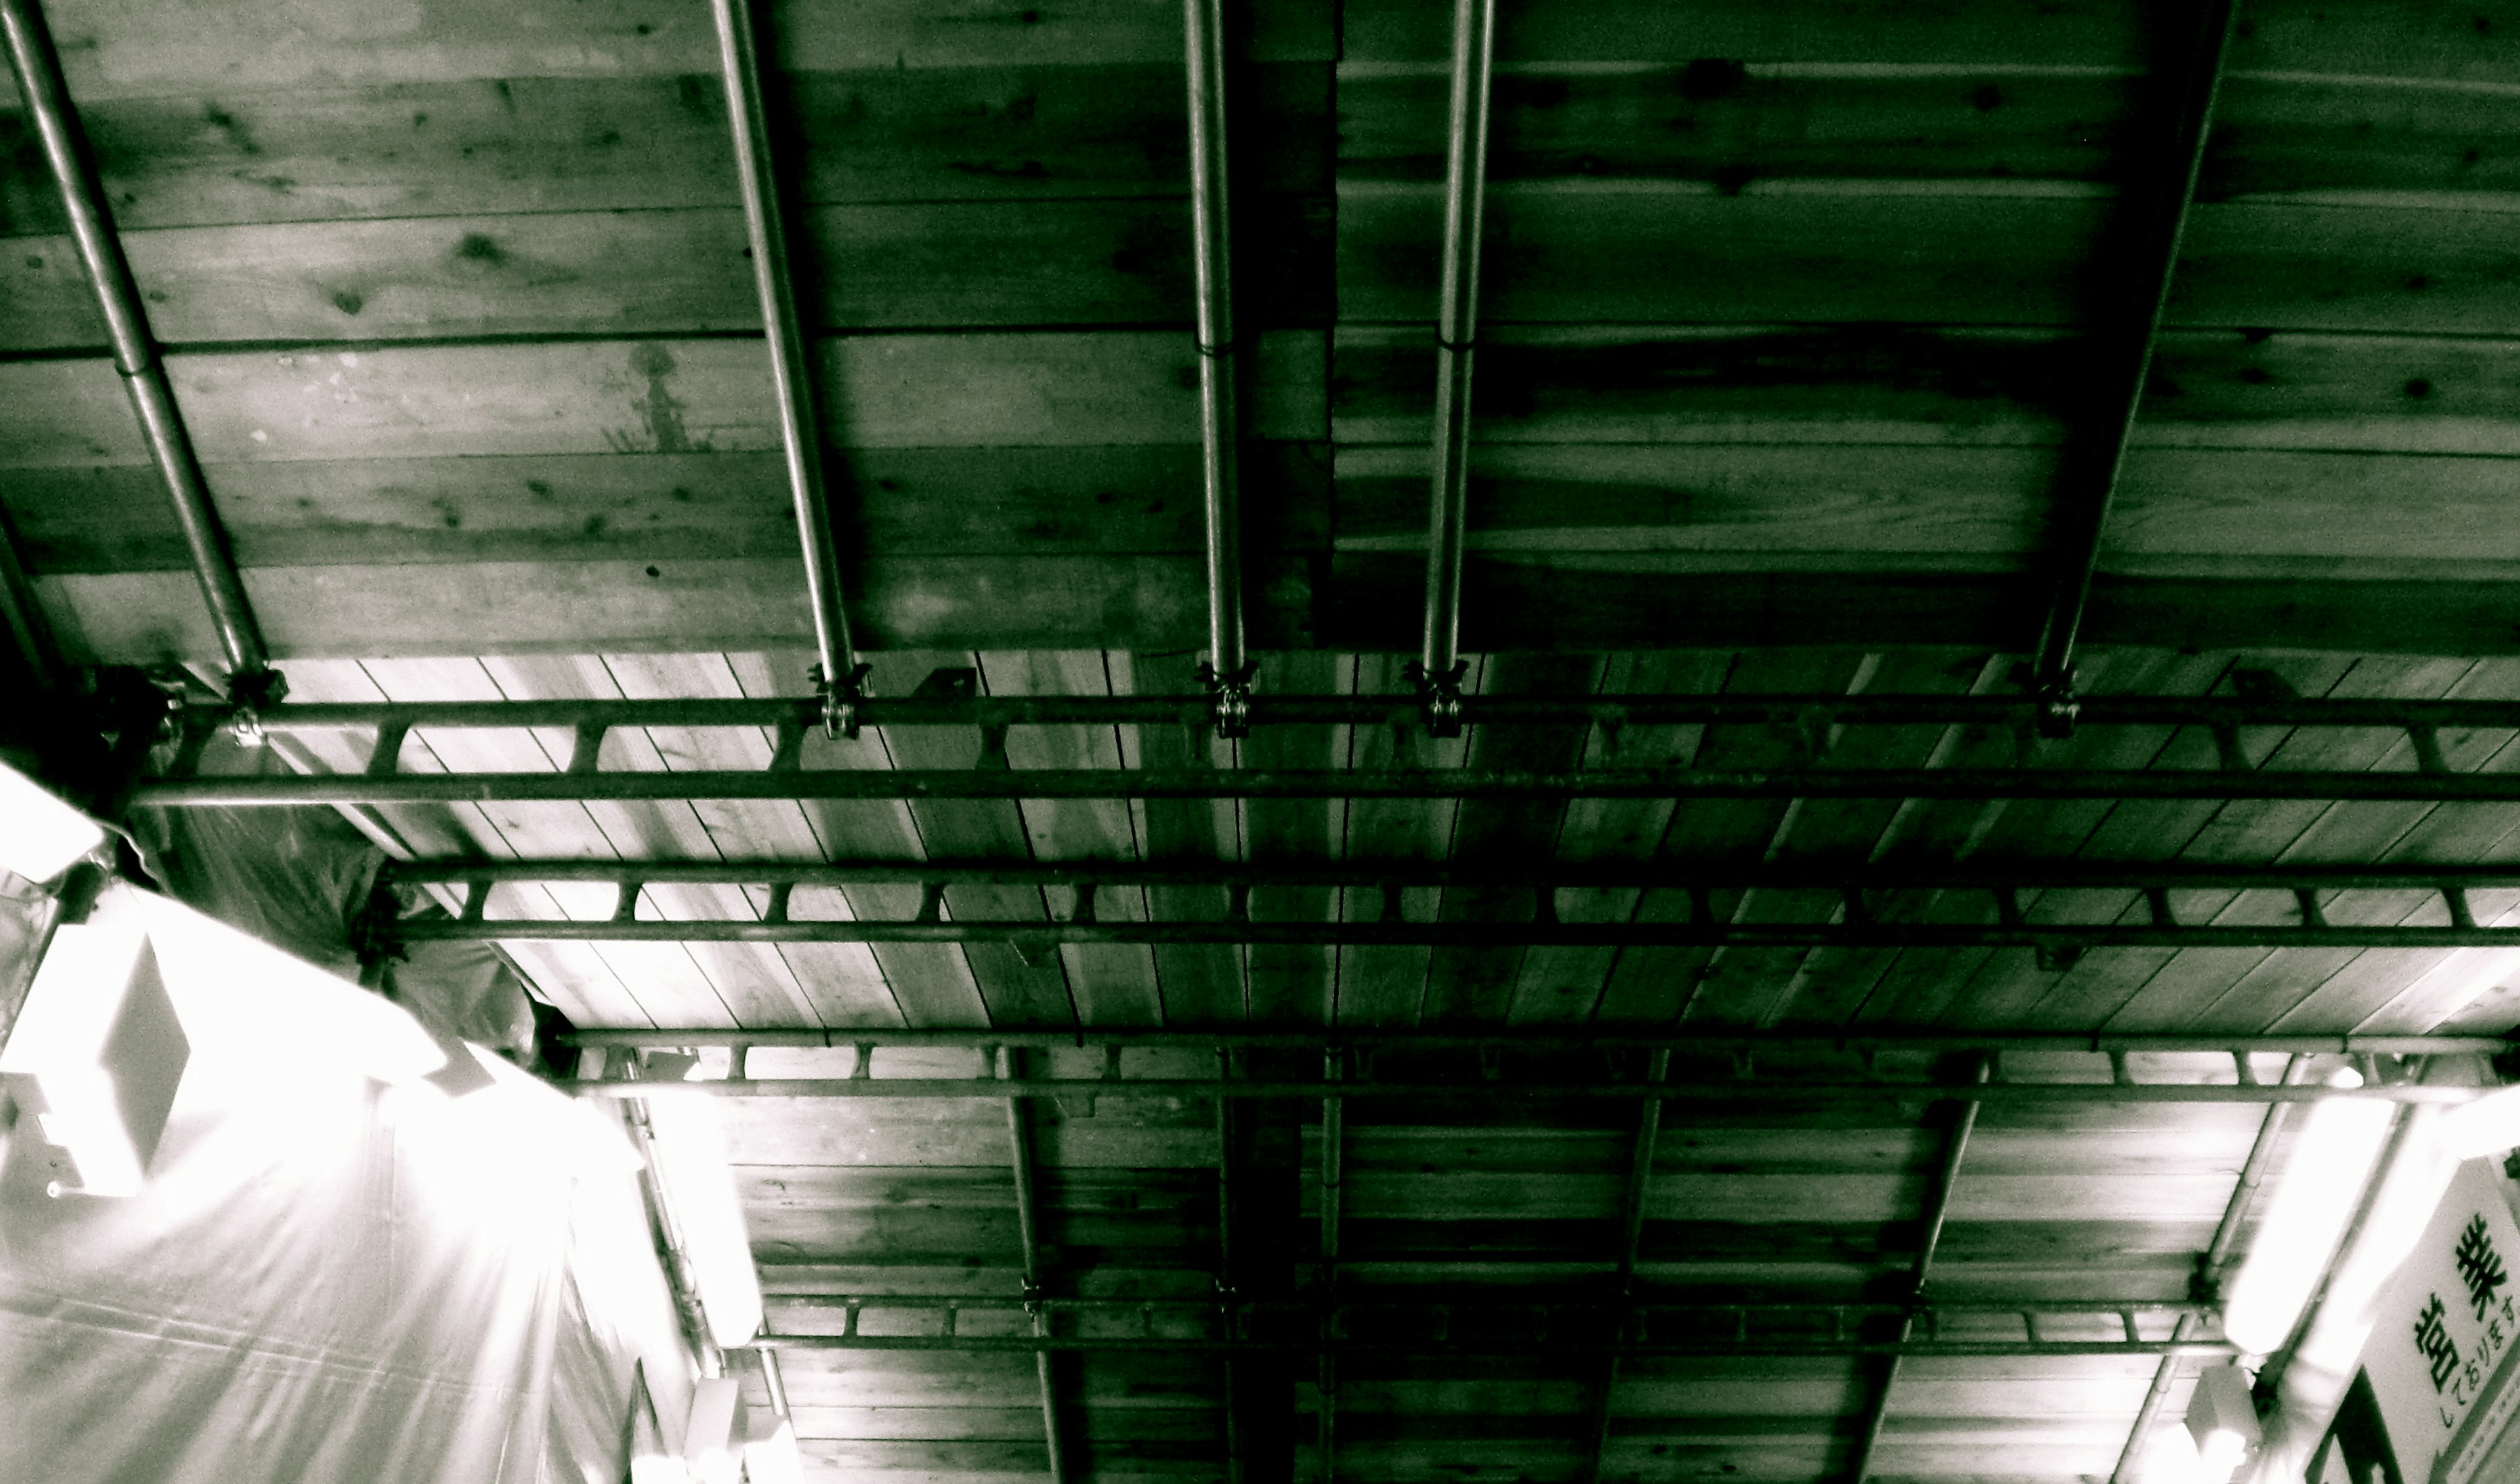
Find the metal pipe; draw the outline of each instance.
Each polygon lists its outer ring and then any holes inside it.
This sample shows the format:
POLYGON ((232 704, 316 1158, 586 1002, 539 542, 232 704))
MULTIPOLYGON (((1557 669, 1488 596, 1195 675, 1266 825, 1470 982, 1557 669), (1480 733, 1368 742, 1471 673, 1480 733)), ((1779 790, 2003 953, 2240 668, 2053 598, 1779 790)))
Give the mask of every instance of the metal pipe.
MULTIPOLYGON (((1234 1234, 1238 1215, 1235 1201, 1233 1102, 1221 1096, 1215 1100, 1215 1122, 1218 1146, 1217 1170, 1218 1318, 1225 1337, 1232 1340, 1241 1332, 1241 1307, 1234 1234)), ((1223 1361, 1224 1423, 1228 1484, 1243 1484, 1245 1473, 1240 1374, 1231 1353, 1223 1361)), ((1233 1053, 1220 1049, 1217 1054, 1220 1082, 1232 1079, 1233 1053)))
MULTIPOLYGON (((1946 1137, 1937 1175, 1925 1205, 1917 1249, 1912 1265, 1908 1286, 1911 1305, 1918 1305, 1926 1292, 1931 1268, 1946 1225, 1953 1196, 1981 1104, 1973 1101, 1959 1102, 1946 1137)), ((1903 1349, 1892 1351, 1863 1425, 1848 1476, 1852 1484, 1866 1484, 1898 1380, 1904 1348, 1912 1337, 1916 1310, 1912 1308, 1901 1318, 1899 1339, 1903 1349)), ((1983 1085, 1992 1069, 1983 1057, 1975 1067, 1975 1079, 1983 1085)))
POLYGON ((60 65, 36 0, 0 0, 0 22, 21 94, 66 212, 76 252, 96 294, 112 353, 155 466, 164 483, 230 674, 231 698, 250 712, 272 705, 285 694, 237 568, 162 363, 151 337, 142 299, 115 232, 103 186, 87 152, 60 65))
POLYGON ((750 0, 711 0, 747 235, 776 397, 788 485, 802 547, 808 603, 814 622, 818 665, 814 678, 821 697, 821 722, 828 733, 855 735, 858 724, 854 707, 865 687, 848 620, 814 387, 812 354, 799 311, 763 95, 756 24, 750 0))
MULTIPOLYGON (((1335 1341, 1338 1332, 1335 1316, 1343 1181, 1343 1099, 1333 1094, 1323 1097, 1320 1164, 1320 1290, 1325 1302, 1319 1332, 1321 1341, 1317 1384, 1318 1396, 1317 1442, 1321 1484, 1336 1484, 1336 1450, 1337 1377, 1335 1341)), ((1333 1048, 1324 1055, 1324 1085, 1335 1087, 1344 1081, 1344 1053, 1333 1048)))
MULTIPOLYGON (((1479 726, 1766 726, 1822 735, 1837 727, 1892 725, 2027 730, 2038 718, 2033 702, 2005 695, 1792 694, 1766 695, 1675 693, 1472 696, 1462 698, 1463 720, 1479 726)), ((738 727, 802 729, 817 721, 812 702, 789 697, 641 699, 562 698, 503 701, 323 702, 277 706, 264 719, 270 730, 487 728, 738 727)), ((2520 699, 2100 695, 2082 698, 2080 725, 2248 729, 2349 728, 2421 731, 2520 730, 2520 699)), ((1044 726, 1205 725, 1208 696, 914 696, 869 698, 860 711, 868 726, 1044 726)), ((1418 695, 1272 695, 1254 697, 1253 725, 1406 726, 1421 704, 1418 695)), ((227 719, 222 709, 198 708, 173 716, 178 727, 214 730, 227 719)))
POLYGON ((2202 167, 2237 9, 2234 0, 2207 0, 2193 12, 2197 28, 2190 67, 2184 76, 2176 130, 2161 183, 2165 194, 2141 250, 2130 312, 2112 319, 2103 332, 2111 340, 2103 356, 2113 398, 2101 412, 2104 446, 2083 458, 2069 458, 2061 472, 2053 552, 2057 580, 2036 648, 2033 684, 2043 711, 2042 731, 2053 737, 2070 732, 2078 716, 2073 658, 2098 562, 2102 535, 2147 383, 2148 373, 2180 254, 2184 226, 2202 167))
POLYGON ((578 1030, 563 1038, 574 1046, 640 1048, 883 1046, 981 1050, 1000 1048, 1121 1047, 1146 1050, 1320 1052, 1336 1047, 1379 1051, 1511 1051, 1545 1054, 1667 1050, 1687 1055, 1792 1056, 2006 1052, 2330 1056, 2489 1056, 2511 1048, 2509 1039, 2481 1035, 2169 1035, 2026 1032, 1866 1033, 1840 1037, 1770 1032, 1661 1033, 1605 1028, 1593 1033, 1400 1031, 1225 1032, 1099 1027, 1052 1031, 866 1027, 799 1030, 689 1028, 578 1030))
MULTIPOLYGON (((1648 1100, 1640 1106, 1630 1167, 1621 1197, 1622 1232, 1615 1272, 1614 1304, 1609 1342, 1614 1348, 1623 1338, 1633 1314, 1632 1296, 1659 1131, 1662 1104, 1659 1100, 1648 1100)), ((1598 1484, 1609 1435, 1612 1394, 1618 1381, 1619 1358, 1614 1349, 1603 1355, 1589 1400, 1587 1436, 1578 1484, 1598 1484)), ((1665 1049, 1650 1056, 1645 1081, 1657 1086, 1667 1079, 1671 1053, 1665 1049)))
POLYGON ((2300 927, 2276 923, 2119 927, 2093 924, 1939 924, 1867 919, 1836 922, 1678 922, 1639 921, 1605 922, 1124 922, 785 920, 558 920, 502 918, 407 920, 396 927, 402 942, 454 941, 954 943, 1183 945, 1440 945, 1508 947, 1903 947, 1922 949, 2328 948, 2444 949, 2520 944, 2520 926, 2411 927, 2381 924, 2300 927))
MULTIPOLYGON (((1473 1076, 1455 1081, 1243 1081, 1222 1088, 1207 1080, 1169 1078, 1123 1079, 1076 1078, 996 1083, 971 1079, 820 1078, 697 1081, 678 1087, 688 1095, 789 1099, 960 1099, 996 1096, 1021 1099, 1073 1097, 1173 1099, 1225 1097, 1238 1100, 1397 1098, 1520 1101, 1539 1098, 1614 1102, 1652 1099, 1710 1105, 1752 1101, 1790 1105, 1918 1102, 1949 1099, 1950 1087, 1917 1083, 1747 1080, 1701 1084, 1680 1083, 1656 1090, 1616 1083, 1487 1079, 1473 1076)), ((2474 1101, 2482 1089, 2446 1086, 2388 1086, 2358 1089, 2208 1084, 2005 1083, 1973 1089, 1969 1096, 1990 1102, 2033 1104, 2089 1103, 2260 1104, 2348 1100, 2454 1105, 2474 1101)), ((653 1090, 642 1083, 578 1084, 581 1097, 644 1097, 653 1090)))
POLYGON ((1191 183, 1196 297, 1196 346, 1199 356, 1206 574, 1209 600, 1209 658, 1204 675, 1215 696, 1213 714, 1220 736, 1247 735, 1252 674, 1245 654, 1239 538, 1237 344, 1233 318, 1226 69, 1222 0, 1185 0, 1191 183))
POLYGON ((127 807, 265 807, 294 805, 612 801, 768 800, 1387 798, 1400 799, 1996 799, 2318 800, 2438 803, 2520 803, 2520 773, 2440 774, 2406 771, 2298 771, 1836 768, 1789 768, 1774 770, 1452 768, 1448 769, 1115 769, 843 770, 715 772, 489 773, 387 776, 209 777, 142 780, 126 794, 127 807))
MULTIPOLYGON (((1052 1484, 1066 1484, 1067 1457, 1056 1383, 1051 1313, 1041 1302, 1044 1288, 1034 1162, 1028 1109, 1022 1098, 1011 1097, 1006 1100, 1019 1237, 1022 1246, 1022 1278, 1026 1305, 1031 1314, 1039 1391, 1052 1484)), ((1019 1054, 1010 1050, 1006 1069, 1011 1077, 1019 1071, 1015 1059, 1019 1054)))
MULTIPOLYGON (((2201 1294, 2219 1294, 2221 1271, 2236 1241, 2288 1116, 2289 1104, 2277 1104, 2268 1108, 2209 1246, 2199 1263, 2197 1288, 2201 1294)), ((2181 1368, 2178 1357, 2163 1357, 2140 1406, 2108 1484, 2127 1484, 2136 1461, 2177 1380, 2181 1368)), ((2187 1341, 2198 1327, 2195 1315, 2182 1314, 2174 1324, 2171 1339, 2187 1341)), ((2292 1082, 2305 1068, 2297 1057, 2280 1080, 2292 1082)))
POLYGON ((1486 160, 1496 0, 1456 0, 1453 30, 1442 258, 1437 326, 1437 372, 1424 624, 1418 679, 1427 692, 1427 729, 1437 735, 1457 735, 1461 726, 1458 636, 1466 524, 1466 481, 1486 176, 1486 160))
MULTIPOLYGON (((1516 1358, 1554 1363, 1598 1358, 1599 1346, 1500 1340, 1403 1342, 1241 1337, 1232 1340, 1155 1335, 893 1335, 815 1333, 763 1335, 756 1343, 790 1350, 838 1350, 1004 1353, 1128 1352, 1312 1355, 1326 1346, 1336 1355, 1383 1357, 1441 1356, 1516 1358)), ((1620 1359, 1893 1356, 1996 1358, 2180 1355, 2190 1358, 2229 1358, 2240 1353, 2227 1341, 2050 1341, 1915 1340, 1904 1341, 1755 1340, 1632 1342, 1615 1347, 1620 1359)))

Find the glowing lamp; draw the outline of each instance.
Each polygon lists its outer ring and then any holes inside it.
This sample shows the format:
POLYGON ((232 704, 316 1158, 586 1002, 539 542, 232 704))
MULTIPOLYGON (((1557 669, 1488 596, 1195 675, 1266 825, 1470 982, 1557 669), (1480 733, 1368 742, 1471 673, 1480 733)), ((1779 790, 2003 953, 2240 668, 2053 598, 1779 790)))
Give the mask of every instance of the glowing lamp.
POLYGON ((790 1418, 781 1417, 766 1437, 749 1440, 744 1445, 743 1456, 747 1484, 803 1484, 804 1478, 802 1460, 790 1418))
MULTIPOLYGON (((2339 1098, 2318 1102, 2307 1118, 2271 1199, 2254 1243, 2230 1288, 2224 1321, 2225 1334, 2242 1350, 2263 1356, 2283 1346, 2340 1239, 2384 1147, 2394 1116, 2390 1103, 2339 1098)), ((2327 1079, 2331 1088, 2361 1087, 2362 1076, 2346 1067, 2327 1079)))
POLYGON ((34 882, 51 881, 105 841, 101 825, 5 763, 0 763, 0 867, 34 882))
POLYGON ((731 1376, 701 1377, 696 1384, 685 1434, 683 1458, 689 1472, 697 1484, 737 1484, 742 1459, 742 1438, 736 1430, 742 1411, 741 1384, 731 1376))
POLYGON ((2493 1091, 2471 1102, 2449 1110, 2432 1125, 2437 1145, 2452 1158, 2463 1161, 2520 1147, 2520 1085, 2493 1091))
POLYGON ((59 928, 39 967, 15 1029, 0 1054, 0 1088, 33 1123, 53 1194, 130 1195, 139 1192, 193 1052, 168 994, 150 937, 124 920, 100 920, 59 928))
POLYGON ((2197 1461, 2195 1478, 2202 1484, 2228 1484, 2262 1435, 2250 1394, 2250 1376, 2236 1362, 2228 1362, 2207 1368, 2199 1373, 2186 1417, 2186 1430, 2194 1441, 2197 1461))
POLYGON ((712 1337, 720 1346, 731 1349, 749 1344, 762 1326, 763 1303, 746 1226, 728 1156, 722 1121, 715 1101, 703 1093, 659 1094, 647 1099, 653 1171, 676 1224, 712 1337))

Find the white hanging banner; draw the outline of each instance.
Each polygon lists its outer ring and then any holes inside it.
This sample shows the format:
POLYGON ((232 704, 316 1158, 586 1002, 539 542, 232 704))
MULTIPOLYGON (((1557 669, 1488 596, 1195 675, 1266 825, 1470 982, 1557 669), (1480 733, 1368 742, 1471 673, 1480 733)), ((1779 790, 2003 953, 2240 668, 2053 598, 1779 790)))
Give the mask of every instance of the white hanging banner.
POLYGON ((2408 1256, 2382 1301, 2362 1361, 2402 1479, 2432 1484, 2466 1484, 2520 1392, 2497 1381, 2520 1335, 2520 1228, 2492 1160, 2473 1160, 2461 1167, 2418 1243, 2408 1256))

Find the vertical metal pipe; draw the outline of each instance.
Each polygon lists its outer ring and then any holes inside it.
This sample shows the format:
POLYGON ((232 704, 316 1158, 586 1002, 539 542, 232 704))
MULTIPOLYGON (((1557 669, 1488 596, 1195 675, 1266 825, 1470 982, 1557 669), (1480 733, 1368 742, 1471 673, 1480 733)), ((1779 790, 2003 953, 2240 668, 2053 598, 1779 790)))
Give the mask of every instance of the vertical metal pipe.
MULTIPOLYGON (((1222 1336, 1230 1341, 1240 1337, 1239 1296, 1235 1248, 1234 1128, 1232 1100, 1221 1096, 1216 1099, 1218 1283, 1222 1336)), ((1224 1424, 1228 1484, 1242 1484, 1245 1474, 1242 1444, 1240 1376, 1234 1354, 1229 1351, 1223 1360, 1224 1424)), ((1220 1080, 1231 1077, 1232 1053, 1220 1049, 1218 1054, 1220 1080)))
MULTIPOLYGON (((1318 1444, 1322 1484, 1336 1484, 1336 1357, 1330 1346, 1337 1323, 1337 1278, 1343 1174, 1343 1098, 1330 1097, 1323 1099, 1320 1172, 1322 1349, 1318 1372, 1319 1410, 1318 1444)), ((1333 1050, 1325 1055, 1325 1079, 1334 1081, 1343 1077, 1343 1057, 1333 1050)))
POLYGON ((2138 416, 2206 150, 2237 10, 2236 0, 2208 0, 2193 13, 2198 29, 2182 88, 2171 154, 2158 184, 2163 193, 2131 280, 2135 298, 2123 318, 2102 331, 2109 337, 2101 368, 2111 399, 2095 423, 2100 444, 2070 460, 2061 475, 2054 534, 2049 544, 2055 583, 2038 642, 2033 679, 2042 706, 2041 727, 2051 736, 2069 732, 2075 716, 2073 658, 2100 552, 2102 535, 2138 416))
MULTIPOLYGON (((1588 1437, 1578 1484, 1597 1484, 1610 1428, 1610 1404, 1619 1370, 1615 1347, 1624 1340, 1661 1117, 1661 1100, 1647 1097, 1641 1104, 1630 1169, 1622 1195, 1622 1237, 1615 1274, 1615 1290, 1610 1330, 1607 1340, 1613 1351, 1603 1357, 1589 1402, 1588 1437)), ((1671 1054, 1667 1049, 1655 1051, 1650 1057, 1646 1080, 1655 1086, 1666 1080, 1671 1054)))
POLYGON ((1239 530, 1236 343, 1232 305, 1225 47, 1222 0, 1185 0, 1191 178, 1196 294, 1196 339, 1199 358, 1206 572, 1209 600, 1209 684, 1217 698, 1216 719, 1221 736, 1246 736, 1251 676, 1245 654, 1239 530))
MULTIPOLYGON (((1052 1318, 1043 1302, 1041 1248, 1032 1141, 1026 1101, 1010 1097, 1007 1107, 1019 1237, 1022 1246, 1022 1282, 1036 1338, 1050 1335, 1052 1318)), ((1052 1351, 1045 1347, 1034 1351, 1052 1484, 1067 1484, 1067 1455, 1057 1392, 1052 1351)), ((1008 1052, 1007 1075, 1016 1075, 1015 1052, 1008 1052)))
POLYGON ((1458 730, 1458 637, 1464 547, 1466 484, 1495 19, 1495 0, 1455 0, 1443 252, 1437 325, 1437 377, 1426 595, 1419 676, 1433 702, 1449 702, 1450 717, 1429 710, 1434 731, 1458 730))
POLYGON ((112 224, 104 189, 85 146, 37 0, 0 0, 0 20, 16 79, 66 212, 77 254, 96 293, 113 358, 151 456, 168 494, 228 668, 233 698, 253 710, 278 701, 286 688, 270 668, 268 650, 236 567, 169 382, 150 334, 141 298, 112 224))
MULTIPOLYGON (((1911 1303, 1923 1298, 1958 1180, 1981 1106, 1976 1101, 1959 1103, 1944 1144, 1940 1164, 1923 1212, 1920 1236, 1908 1285, 1911 1303)), ((1901 1370, 1901 1354, 1891 1354, 1863 1427, 1848 1477, 1852 1484, 1866 1484, 1901 1370)), ((1912 1312, 1901 1320, 1898 1339, 1903 1346, 1911 1339, 1914 1322, 1912 1312)), ((1982 1059, 1976 1070, 1976 1078, 1983 1083, 1990 1069, 1982 1059)))
POLYGON ((791 1420, 791 1415, 781 1363, 775 1346, 761 1345, 754 1350, 760 1361, 765 1386, 772 1411, 775 1417, 783 1420, 791 1420))
POLYGON ((788 483, 802 546, 818 653, 817 683, 824 695, 827 731, 855 733, 854 702, 863 693, 863 676, 848 621, 813 384, 812 353, 801 321, 769 136, 757 46, 758 34, 750 0, 712 0, 740 186, 776 396, 788 483))

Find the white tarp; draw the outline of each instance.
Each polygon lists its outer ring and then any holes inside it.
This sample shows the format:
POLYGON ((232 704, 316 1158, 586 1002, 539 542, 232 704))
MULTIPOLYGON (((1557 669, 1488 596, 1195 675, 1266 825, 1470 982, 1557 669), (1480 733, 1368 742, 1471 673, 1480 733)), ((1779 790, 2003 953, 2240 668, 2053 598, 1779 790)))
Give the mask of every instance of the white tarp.
POLYGON ((33 1159, 10 1158, 0 1176, 0 1481, 63 1484, 613 1484, 623 1477, 632 1366, 642 1361, 669 1429, 689 1400, 689 1364, 647 1233, 629 1146, 604 1114, 487 1057, 464 1097, 408 1073, 437 1047, 400 1009, 170 901, 119 888, 99 908, 99 922, 135 922, 148 930, 194 1053, 143 1192, 132 1198, 47 1197, 33 1159))

